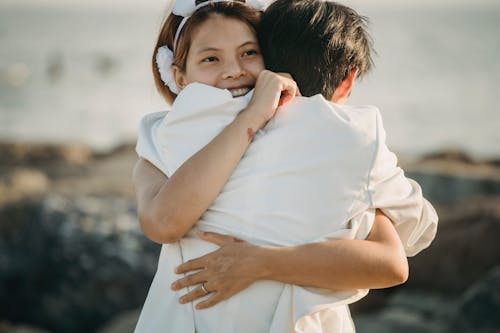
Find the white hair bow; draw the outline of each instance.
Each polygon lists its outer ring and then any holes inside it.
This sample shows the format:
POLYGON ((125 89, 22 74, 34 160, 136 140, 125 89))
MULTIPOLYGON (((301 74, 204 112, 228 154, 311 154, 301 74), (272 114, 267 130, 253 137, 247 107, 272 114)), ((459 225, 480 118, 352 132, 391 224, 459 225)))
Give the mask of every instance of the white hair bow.
MULTIPOLYGON (((207 3, 225 2, 232 1, 230 0, 210 0, 201 3, 197 5, 195 0, 177 0, 173 7, 172 13, 179 16, 188 17, 192 15, 196 10, 202 6, 209 4, 207 3)), ((265 10, 269 5, 272 1, 266 0, 268 1, 262 0, 246 0, 245 3, 256 10, 261 11, 265 10)))
POLYGON ((179 91, 173 76, 172 66, 174 57, 172 50, 166 45, 158 48, 156 56, 156 61, 158 68, 159 73, 162 80, 169 88, 172 93, 177 94, 179 93, 179 91))

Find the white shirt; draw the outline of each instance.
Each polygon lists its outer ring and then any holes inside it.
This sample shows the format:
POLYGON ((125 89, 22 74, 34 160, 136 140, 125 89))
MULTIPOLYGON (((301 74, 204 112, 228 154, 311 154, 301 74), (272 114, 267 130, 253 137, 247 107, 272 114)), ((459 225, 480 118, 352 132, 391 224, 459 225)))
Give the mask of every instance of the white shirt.
MULTIPOLYGON (((435 235, 438 217, 431 205, 423 198, 418 184, 404 176, 395 156, 385 145, 385 133, 378 108, 368 106, 345 106, 332 103, 319 95, 309 98, 298 97, 286 107, 282 107, 263 129, 257 132, 252 142, 220 194, 190 233, 177 243, 163 246, 156 273, 135 332, 192 332, 205 333, 308 332, 355 332, 347 305, 364 297, 369 290, 356 290, 337 292, 285 284, 273 281, 259 281, 231 298, 207 310, 195 311, 192 304, 180 305, 177 299, 187 291, 173 292, 168 286, 179 277, 173 273, 176 266, 188 260, 216 250, 216 246, 197 239, 194 235, 195 228, 231 235, 258 245, 289 246, 331 239, 366 239, 372 225, 375 209, 379 208, 393 221, 408 255, 413 255, 429 245, 435 235)), ((169 176, 189 158, 225 128, 247 104, 252 94, 234 99, 228 91, 196 83, 188 86, 179 94, 169 113, 158 113, 147 116, 142 121, 137 148, 138 155, 151 162, 169 176)))

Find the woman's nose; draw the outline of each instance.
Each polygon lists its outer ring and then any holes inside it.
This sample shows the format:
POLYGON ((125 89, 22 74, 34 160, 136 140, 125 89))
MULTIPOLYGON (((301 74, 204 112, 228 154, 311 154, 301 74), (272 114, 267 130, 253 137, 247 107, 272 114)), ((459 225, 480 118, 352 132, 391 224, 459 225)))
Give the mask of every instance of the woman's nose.
POLYGON ((246 72, 240 61, 237 59, 234 60, 226 62, 223 75, 224 79, 231 78, 237 78, 245 75, 247 73, 246 72))

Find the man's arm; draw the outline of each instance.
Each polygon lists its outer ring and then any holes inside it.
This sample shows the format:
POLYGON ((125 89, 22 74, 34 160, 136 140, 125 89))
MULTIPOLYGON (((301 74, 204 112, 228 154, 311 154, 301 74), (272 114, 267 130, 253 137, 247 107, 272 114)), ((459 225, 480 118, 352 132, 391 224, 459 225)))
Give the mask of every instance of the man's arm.
POLYGON ((370 206, 379 209, 392 220, 408 257, 413 256, 429 246, 435 236, 437 231, 438 217, 433 207, 423 196, 422 191, 418 183, 406 177, 403 170, 397 166, 397 156, 386 146, 386 134, 380 113, 376 111, 376 139, 378 146, 373 162, 368 184, 370 199, 370 206))
MULTIPOLYGON (((175 282, 172 287, 175 290, 205 282, 204 286, 211 292, 216 292, 209 299, 199 304, 200 309, 212 306, 225 299, 229 298, 258 280, 273 280, 290 284, 335 290, 342 290, 390 287, 404 283, 408 277, 408 263, 402 245, 391 221, 378 211, 371 232, 366 240, 334 240, 289 247, 271 247, 255 246, 228 236, 211 233, 200 234, 200 238, 221 246, 219 250, 180 265, 176 273, 180 274, 202 269, 175 282)), ((206 295, 201 288, 196 288, 182 297, 182 303, 190 302, 206 295)))

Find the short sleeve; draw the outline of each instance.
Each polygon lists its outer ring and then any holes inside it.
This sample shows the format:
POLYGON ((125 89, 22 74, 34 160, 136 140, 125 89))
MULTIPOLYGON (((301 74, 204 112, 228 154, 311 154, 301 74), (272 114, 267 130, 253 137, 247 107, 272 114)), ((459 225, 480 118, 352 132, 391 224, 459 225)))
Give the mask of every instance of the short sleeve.
POLYGON ((418 183, 405 177, 404 171, 397 164, 397 158, 388 148, 386 144, 386 135, 379 112, 377 112, 376 131, 377 147, 370 172, 368 183, 368 190, 371 208, 378 208, 391 219, 406 251, 407 256, 413 256, 429 246, 436 234, 438 219, 436 212, 431 204, 423 197, 421 188, 418 183))
POLYGON ((160 170, 167 176, 167 170, 166 166, 162 160, 159 150, 156 145, 155 134, 158 128, 168 112, 155 112, 147 115, 143 117, 140 123, 138 134, 138 139, 136 147, 136 152, 138 156, 147 160, 160 170))

